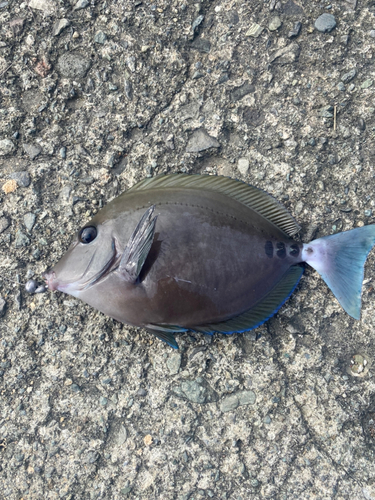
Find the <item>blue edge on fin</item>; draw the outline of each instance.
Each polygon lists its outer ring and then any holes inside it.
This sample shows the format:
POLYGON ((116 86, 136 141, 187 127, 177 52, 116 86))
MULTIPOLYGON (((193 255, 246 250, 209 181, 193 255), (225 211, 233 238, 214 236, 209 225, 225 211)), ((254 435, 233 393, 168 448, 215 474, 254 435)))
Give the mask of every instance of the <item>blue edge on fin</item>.
MULTIPOLYGON (((271 314, 262 320, 258 323, 247 329, 241 330, 236 330, 229 332, 219 332, 226 335, 230 335, 236 333, 242 333, 250 331, 260 326, 277 313, 279 310, 285 303, 293 293, 297 286, 301 278, 303 272, 302 270, 301 275, 298 279, 290 292, 284 299, 271 314)), ((165 342, 171 347, 178 350, 178 345, 176 341, 174 343, 170 342, 165 339, 161 339, 165 342)), ((179 328, 175 333, 180 332, 195 331, 194 329, 179 328)), ((214 331, 205 333, 209 335, 212 335, 216 332, 214 331)), ((171 332, 172 336, 174 334, 171 332)))

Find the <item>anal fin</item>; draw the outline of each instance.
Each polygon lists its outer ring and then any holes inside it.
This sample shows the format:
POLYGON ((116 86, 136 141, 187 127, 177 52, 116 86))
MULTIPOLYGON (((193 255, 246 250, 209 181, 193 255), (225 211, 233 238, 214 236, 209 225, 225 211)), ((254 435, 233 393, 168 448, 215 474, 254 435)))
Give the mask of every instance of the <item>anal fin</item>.
POLYGON ((297 265, 291 267, 284 275, 271 291, 256 306, 242 314, 227 321, 214 324, 209 324, 192 327, 192 329, 200 332, 209 334, 215 332, 227 334, 239 333, 251 330, 261 325, 276 313, 291 295, 296 287, 305 269, 301 266, 297 265))
POLYGON ((161 340, 165 342, 174 349, 178 349, 178 345, 174 337, 174 333, 179 332, 186 332, 187 330, 186 328, 182 328, 177 326, 167 325, 147 324, 146 328, 149 332, 153 334, 161 340))

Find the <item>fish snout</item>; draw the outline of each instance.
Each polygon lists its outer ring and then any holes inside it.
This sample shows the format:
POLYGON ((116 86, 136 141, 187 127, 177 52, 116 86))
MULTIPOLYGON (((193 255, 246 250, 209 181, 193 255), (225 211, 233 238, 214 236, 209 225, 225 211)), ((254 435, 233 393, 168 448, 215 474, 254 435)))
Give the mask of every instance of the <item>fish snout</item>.
POLYGON ((54 271, 51 269, 48 270, 42 273, 42 276, 46 283, 49 290, 54 291, 58 289, 58 283, 56 279, 56 275, 54 271))

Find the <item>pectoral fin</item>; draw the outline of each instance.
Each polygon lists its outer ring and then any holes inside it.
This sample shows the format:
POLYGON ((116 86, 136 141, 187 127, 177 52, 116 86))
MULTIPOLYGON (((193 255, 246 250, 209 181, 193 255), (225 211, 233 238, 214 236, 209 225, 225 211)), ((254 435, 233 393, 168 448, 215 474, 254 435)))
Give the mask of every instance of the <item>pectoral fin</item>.
POLYGON ((141 271, 151 247, 153 241, 157 216, 153 218, 154 206, 151 206, 142 217, 127 244, 123 253, 118 270, 128 282, 135 283, 141 271))

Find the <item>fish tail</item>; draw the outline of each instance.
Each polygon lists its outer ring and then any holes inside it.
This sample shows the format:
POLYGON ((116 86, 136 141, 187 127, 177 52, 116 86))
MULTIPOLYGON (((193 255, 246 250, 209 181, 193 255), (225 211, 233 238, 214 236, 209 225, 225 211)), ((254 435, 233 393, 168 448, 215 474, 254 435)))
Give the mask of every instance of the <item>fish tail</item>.
POLYGON ((309 243, 303 245, 302 256, 303 260, 311 266, 319 273, 333 293, 345 311, 351 316, 356 319, 360 319, 361 301, 361 293, 364 274, 364 265, 368 254, 375 243, 375 225, 371 225, 320 238, 309 243))

